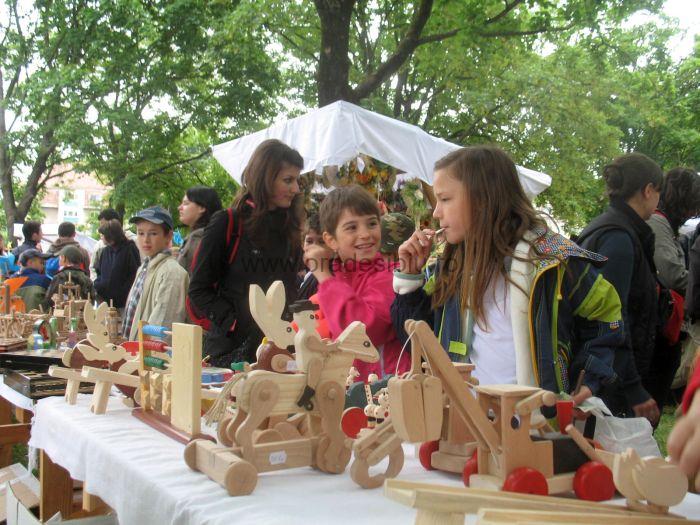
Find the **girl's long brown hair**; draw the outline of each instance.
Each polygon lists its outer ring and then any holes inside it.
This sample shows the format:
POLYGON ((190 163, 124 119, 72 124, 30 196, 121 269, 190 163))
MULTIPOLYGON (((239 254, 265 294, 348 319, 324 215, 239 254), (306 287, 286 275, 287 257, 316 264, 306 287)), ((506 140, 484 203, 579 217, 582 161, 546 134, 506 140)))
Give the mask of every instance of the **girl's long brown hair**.
MULTIPOLYGON (((468 227, 467 235, 461 243, 454 245, 448 244, 445 249, 432 300, 434 307, 443 306, 450 298, 458 296, 463 310, 470 309, 479 325, 486 328, 487 324, 484 309, 484 300, 488 287, 499 273, 508 282, 512 282, 506 271, 504 261, 506 257, 512 257, 517 244, 529 230, 546 227, 545 221, 539 216, 526 195, 518 178, 516 165, 503 150, 494 146, 473 146, 454 151, 438 161, 434 170, 446 170, 448 174, 462 183, 468 205, 465 211, 468 227)), ((530 249, 532 260, 540 258, 530 249)))
MULTIPOLYGON (((269 139, 264 141, 257 147, 245 168, 242 175, 242 185, 233 203, 233 207, 241 216, 245 216, 244 211, 246 201, 250 199, 255 204, 252 212, 245 222, 244 228, 257 245, 267 245, 267 234, 265 222, 261 219, 267 214, 273 189, 273 184, 279 172, 287 165, 303 169, 303 159, 297 151, 277 139, 269 139)), ((301 227, 304 219, 303 200, 303 194, 299 193, 294 199, 287 212, 287 219, 285 223, 287 233, 291 246, 301 246, 301 227)))

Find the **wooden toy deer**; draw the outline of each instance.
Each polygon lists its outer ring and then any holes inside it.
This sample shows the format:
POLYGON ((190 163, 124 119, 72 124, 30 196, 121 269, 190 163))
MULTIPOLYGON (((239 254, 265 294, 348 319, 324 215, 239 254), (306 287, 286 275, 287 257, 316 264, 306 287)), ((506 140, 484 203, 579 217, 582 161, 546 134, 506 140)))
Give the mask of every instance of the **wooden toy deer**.
POLYGON ((234 417, 220 422, 219 436, 222 443, 230 443, 231 448, 223 448, 195 440, 185 450, 185 460, 191 468, 202 471, 227 488, 231 496, 251 493, 257 482, 257 473, 310 465, 327 473, 341 473, 345 468, 351 456, 350 442, 340 427, 345 397, 345 382, 354 358, 375 363, 379 358, 378 352, 367 335, 363 324, 357 321, 350 324, 334 342, 321 339, 315 331, 315 305, 306 301, 293 304, 290 308, 298 329, 295 334, 291 324, 281 318, 284 302, 284 290, 281 281, 271 285, 266 296, 256 284, 250 287, 251 313, 268 339, 282 349, 294 343, 298 373, 285 375, 260 369, 234 376, 229 388, 235 399, 234 417), (307 418, 308 433, 304 435, 286 419, 290 416, 307 418), (273 428, 259 429, 268 418, 282 418, 273 428))

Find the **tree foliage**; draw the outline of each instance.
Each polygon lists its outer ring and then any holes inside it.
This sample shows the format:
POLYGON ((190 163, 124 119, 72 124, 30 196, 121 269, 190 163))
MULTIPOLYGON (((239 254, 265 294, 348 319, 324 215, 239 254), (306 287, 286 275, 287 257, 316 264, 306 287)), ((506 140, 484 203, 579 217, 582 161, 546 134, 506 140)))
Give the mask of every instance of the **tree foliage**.
POLYGON ((26 13, 17 9, 17 0, 4 0, 8 23, 0 21, 0 172, 4 210, 9 222, 23 220, 38 192, 67 165, 94 173, 113 188, 111 204, 128 212, 158 202, 173 209, 189 185, 202 182, 219 188, 227 202, 234 185, 208 153, 208 146, 264 127, 281 111, 292 117, 296 111, 343 99, 414 124, 458 144, 498 143, 519 163, 552 174, 552 187, 537 200, 573 231, 584 224, 605 205, 599 169, 621 151, 643 151, 666 167, 700 164, 700 43, 692 56, 674 64, 666 48, 674 30, 671 22, 631 26, 627 19, 636 12, 660 13, 662 0, 483 0, 297 0, 241 0, 234 2, 187 0, 39 0, 26 13))
POLYGON ((98 177, 115 188, 113 204, 123 209, 144 205, 146 196, 160 201, 159 190, 171 187, 174 178, 183 183, 193 171, 182 167, 201 159, 196 165, 206 173, 213 170, 207 159, 209 144, 229 125, 241 132, 272 116, 280 79, 275 62, 265 52, 266 39, 255 22, 253 9, 236 9, 236 3, 190 0, 136 2, 128 0, 64 0, 36 3, 26 12, 20 12, 16 0, 6 0, 4 8, 11 16, 1 29, 0 42, 0 168, 4 210, 9 223, 23 220, 37 194, 51 178, 59 177, 65 166, 96 173, 98 177), (17 195, 10 182, 21 173, 27 183, 22 196, 17 195), (158 190, 142 192, 145 186, 158 190))

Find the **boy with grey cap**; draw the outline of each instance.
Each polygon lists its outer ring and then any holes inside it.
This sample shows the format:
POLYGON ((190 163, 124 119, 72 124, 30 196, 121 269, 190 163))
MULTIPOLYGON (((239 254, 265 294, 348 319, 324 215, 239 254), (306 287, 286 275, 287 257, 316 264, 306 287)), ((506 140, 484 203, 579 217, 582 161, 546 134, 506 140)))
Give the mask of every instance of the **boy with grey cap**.
POLYGON ((130 340, 136 339, 138 331, 138 321, 142 320, 149 324, 170 327, 174 322, 186 322, 185 303, 189 281, 188 273, 179 264, 170 251, 174 225, 172 217, 168 211, 159 206, 153 206, 140 211, 130 218, 129 222, 136 225, 136 241, 142 258, 142 262, 130 291, 126 304, 122 329, 122 335, 130 340))

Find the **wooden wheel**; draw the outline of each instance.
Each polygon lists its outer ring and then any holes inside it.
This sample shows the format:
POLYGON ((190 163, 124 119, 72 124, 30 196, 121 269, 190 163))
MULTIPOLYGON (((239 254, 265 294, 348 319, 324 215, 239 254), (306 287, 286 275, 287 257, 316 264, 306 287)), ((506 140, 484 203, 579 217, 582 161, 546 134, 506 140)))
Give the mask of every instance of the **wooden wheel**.
POLYGON ((439 440, 422 443, 419 449, 419 460, 422 466, 427 470, 434 470, 434 467, 432 465, 432 453, 439 449, 439 440))
POLYGON ((611 470, 605 465, 596 461, 591 461, 582 465, 575 473, 573 484, 575 494, 579 499, 591 501, 605 501, 611 499, 615 493, 615 487, 611 470))
POLYGON ((503 486, 504 491, 526 494, 544 495, 548 495, 548 484, 543 474, 537 470, 527 467, 521 467, 515 469, 507 476, 503 486))
POLYGON ((320 438, 316 454, 316 467, 321 471, 334 474, 338 474, 344 472, 345 468, 349 462, 352 452, 350 447, 343 445, 337 457, 333 458, 326 457, 326 455, 329 450, 331 444, 331 440, 327 435, 320 438))

